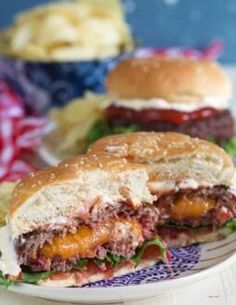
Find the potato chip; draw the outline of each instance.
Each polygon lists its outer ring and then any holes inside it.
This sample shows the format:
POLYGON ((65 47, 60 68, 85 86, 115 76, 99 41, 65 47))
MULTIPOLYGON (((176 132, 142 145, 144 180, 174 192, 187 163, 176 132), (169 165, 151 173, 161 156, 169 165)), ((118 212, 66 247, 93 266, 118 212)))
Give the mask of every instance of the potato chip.
POLYGON ((9 43, 4 49, 4 53, 16 56, 22 58, 28 58, 32 60, 58 61, 79 60, 85 60, 115 56, 120 53, 121 47, 125 50, 132 48, 132 41, 129 29, 125 21, 122 6, 120 0, 81 0, 79 1, 70 1, 58 2, 46 5, 24 12, 17 16, 14 23, 5 33, 8 38, 9 43))
POLYGON ((108 98, 103 95, 95 95, 88 92, 83 98, 75 99, 71 101, 68 105, 63 108, 52 110, 49 115, 50 119, 56 123, 61 138, 58 142, 56 149, 58 153, 72 152, 73 154, 78 153, 84 152, 86 143, 85 142, 85 138, 89 130, 94 123, 99 120, 103 119, 104 115, 104 110, 108 103, 108 98))
POLYGON ((56 15, 50 15, 45 18, 38 32, 36 44, 41 45, 50 46, 54 44, 67 43, 72 43, 77 41, 77 38, 78 32, 74 26, 64 16, 56 15), (54 30, 57 29, 57 31, 54 30))
POLYGON ((80 60, 87 60, 95 57, 95 53, 94 48, 92 48, 88 46, 87 47, 83 46, 65 46, 57 47, 59 46, 53 46, 49 52, 51 58, 58 61, 62 61, 66 58, 68 58, 72 61, 76 61, 78 58, 79 56, 80 60))
POLYGON ((13 39, 11 41, 11 48, 14 50, 20 50, 24 48, 30 41, 32 36, 32 30, 30 25, 28 24, 23 24, 20 26, 16 28, 13 39))

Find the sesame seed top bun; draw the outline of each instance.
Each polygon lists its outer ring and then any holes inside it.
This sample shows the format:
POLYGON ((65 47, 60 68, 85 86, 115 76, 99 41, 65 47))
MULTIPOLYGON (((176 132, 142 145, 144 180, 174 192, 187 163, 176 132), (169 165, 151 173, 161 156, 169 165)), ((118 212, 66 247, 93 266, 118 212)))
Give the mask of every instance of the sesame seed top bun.
POLYGON ((70 160, 63 161, 59 165, 30 174, 17 185, 14 190, 10 201, 9 214, 8 213, 13 237, 21 235, 54 223, 63 218, 66 221, 77 215, 88 213, 92 206, 98 203, 102 206, 103 205, 128 201, 135 206, 145 203, 152 203, 153 197, 149 191, 147 186, 148 176, 144 166, 140 164, 130 163, 124 158, 119 158, 109 155, 101 154, 99 155, 93 154, 80 156, 70 160))
POLYGON ((125 158, 129 161, 145 163, 150 160, 167 159, 172 158, 185 157, 197 154, 206 156, 213 155, 222 163, 227 167, 233 167, 232 161, 228 154, 220 147, 208 141, 197 138, 193 138, 184 134, 172 132, 135 132, 131 133, 108 136, 100 139, 91 145, 88 151, 89 154, 94 154, 107 153, 117 157, 125 158))
POLYGON ((110 136, 100 139, 89 147, 88 154, 101 153, 106 153, 118 157, 124 157, 129 161, 145 164, 148 168, 149 176, 151 180, 154 176, 154 181, 181 181, 190 179, 195 181, 200 185, 232 185, 235 173, 234 167, 231 159, 223 149, 216 145, 210 142, 178 133, 170 132, 163 133, 161 132, 138 132, 127 134, 110 136))
POLYGON ((167 58, 163 59, 153 58, 131 58, 120 63, 116 67, 108 76, 107 83, 107 89, 110 96, 115 98, 131 100, 134 99, 140 99, 163 98, 171 103, 182 102, 192 102, 201 101, 201 98, 212 97, 223 99, 229 99, 231 96, 231 83, 229 79, 218 63, 206 60, 179 59, 167 58))

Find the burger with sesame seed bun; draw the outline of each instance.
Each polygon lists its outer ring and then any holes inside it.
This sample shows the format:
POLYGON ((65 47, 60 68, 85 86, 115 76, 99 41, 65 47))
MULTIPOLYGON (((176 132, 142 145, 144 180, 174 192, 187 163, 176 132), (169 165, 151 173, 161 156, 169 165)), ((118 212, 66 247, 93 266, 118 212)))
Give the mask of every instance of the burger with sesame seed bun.
POLYGON ((9 285, 21 282, 55 287, 81 286, 88 283, 128 273, 152 265, 161 259, 165 261, 169 258, 165 243, 155 231, 150 234, 149 224, 141 220, 147 213, 149 207, 154 211, 151 220, 153 227, 157 224, 159 216, 153 204, 155 197, 151 193, 148 186, 148 175, 144 165, 129 162, 124 158, 118 158, 105 154, 90 154, 67 160, 54 167, 41 170, 28 176, 19 183, 14 190, 10 202, 7 225, 0 229, 0 285, 9 285))
POLYGON ((145 165, 149 176, 149 187, 152 195, 156 196, 156 200, 145 216, 142 221, 149 224, 149 234, 154 228, 165 241, 169 247, 176 247, 219 240, 236 230, 236 193, 235 168, 229 155, 220 147, 208 141, 178 133, 170 132, 137 132, 123 135, 116 135, 105 137, 92 144, 88 150, 88 154, 101 153, 127 159, 128 161, 145 165), (152 227, 155 208, 158 212, 159 220, 156 227, 152 227))
POLYGON ((229 99, 231 98, 232 88, 230 80, 217 62, 205 60, 179 59, 132 58, 122 62, 108 75, 107 84, 107 90, 111 101, 106 110, 106 122, 110 129, 114 130, 118 129, 126 131, 126 128, 134 130, 149 131, 174 131, 209 140, 227 147, 227 145, 234 135, 233 118, 229 109, 229 99))

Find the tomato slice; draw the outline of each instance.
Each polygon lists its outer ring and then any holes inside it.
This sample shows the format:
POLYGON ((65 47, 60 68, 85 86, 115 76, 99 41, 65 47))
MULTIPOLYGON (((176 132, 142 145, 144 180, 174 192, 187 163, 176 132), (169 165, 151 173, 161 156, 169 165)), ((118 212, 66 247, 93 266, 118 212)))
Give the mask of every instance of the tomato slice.
POLYGON ((123 107, 119 107, 112 105, 107 108, 106 114, 109 120, 116 118, 122 118, 122 120, 127 119, 128 122, 137 123, 159 121, 164 121, 179 125, 185 122, 194 120, 198 120, 212 116, 218 113, 218 110, 209 107, 200 109, 192 112, 183 112, 174 110, 158 109, 147 109, 139 111, 123 107))

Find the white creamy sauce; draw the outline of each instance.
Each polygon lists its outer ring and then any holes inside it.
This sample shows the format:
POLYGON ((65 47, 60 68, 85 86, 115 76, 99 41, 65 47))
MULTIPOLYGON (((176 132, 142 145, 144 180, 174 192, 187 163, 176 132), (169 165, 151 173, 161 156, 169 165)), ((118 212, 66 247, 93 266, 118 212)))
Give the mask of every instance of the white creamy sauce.
POLYGON ((178 185, 178 188, 183 189, 189 188, 190 189, 197 189, 199 186, 198 182, 193 179, 189 179, 191 178, 181 181, 178 185))
POLYGON ((174 181, 164 181, 160 182, 149 182, 149 185, 153 191, 170 191, 176 189, 176 182, 174 181))
POLYGON ((176 183, 176 181, 171 180, 167 181, 155 182, 149 182, 149 186, 151 187, 152 191, 163 192, 170 191, 174 190, 177 191, 181 189, 196 189, 200 187, 200 186, 210 187, 214 186, 208 183, 201 183, 201 185, 195 180, 189 178, 181 181, 182 182, 176 183))
POLYGON ((49 223, 52 225, 58 225, 67 224, 68 222, 68 217, 58 216, 58 217, 54 219, 49 223))
POLYGON ((181 111, 186 112, 190 112, 198 110, 202 108, 209 107, 211 107, 220 110, 228 108, 228 99, 224 99, 214 96, 206 96, 197 102, 187 103, 171 103, 168 101, 164 99, 158 98, 152 98, 148 100, 139 99, 125 100, 117 100, 112 102, 111 104, 117 106, 123 107, 139 111, 152 108, 153 109, 164 109, 181 111))
POLYGON ((7 225, 0 229, 0 249, 2 256, 1 254, 0 263, 0 270, 3 274, 4 275, 8 275, 17 276, 21 271, 21 270, 18 264, 17 258, 12 239, 11 238, 10 229, 9 225, 7 225))

